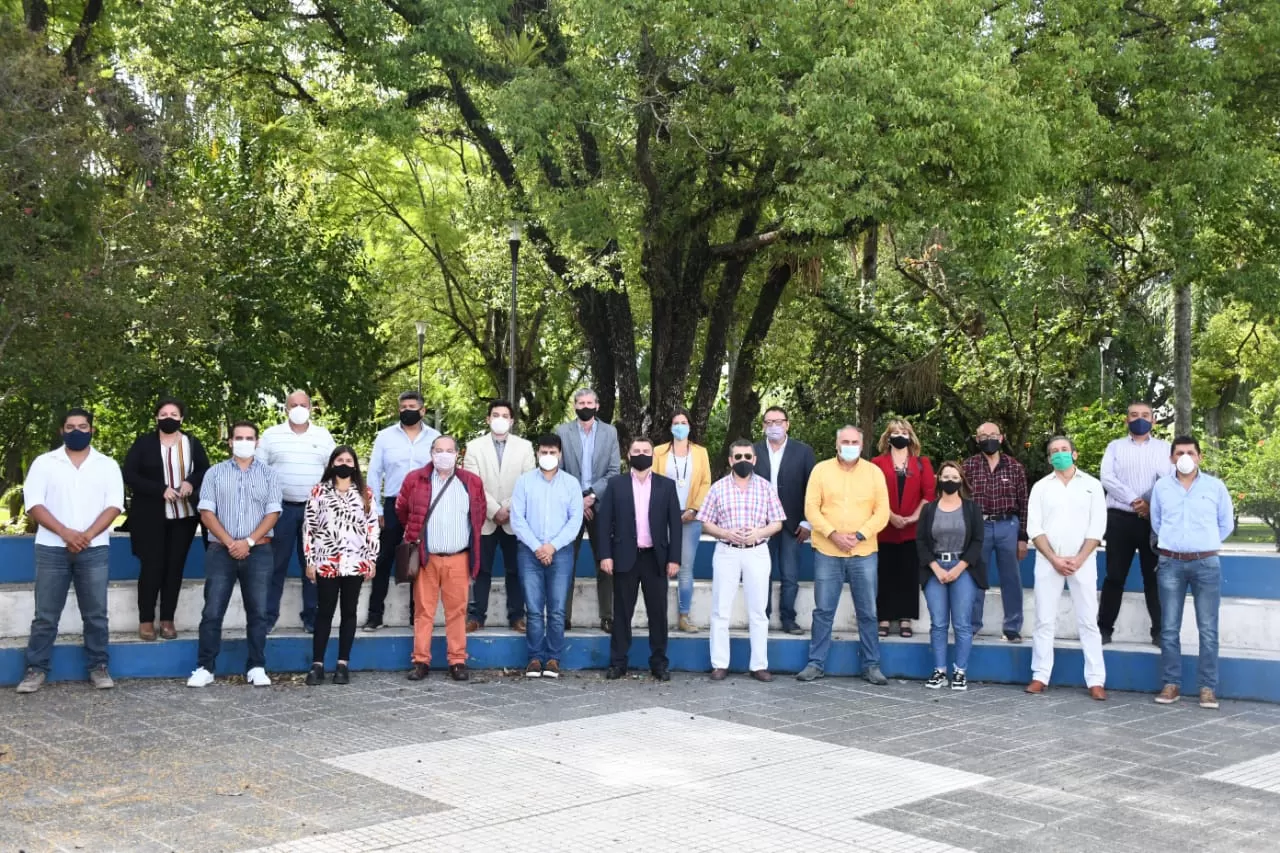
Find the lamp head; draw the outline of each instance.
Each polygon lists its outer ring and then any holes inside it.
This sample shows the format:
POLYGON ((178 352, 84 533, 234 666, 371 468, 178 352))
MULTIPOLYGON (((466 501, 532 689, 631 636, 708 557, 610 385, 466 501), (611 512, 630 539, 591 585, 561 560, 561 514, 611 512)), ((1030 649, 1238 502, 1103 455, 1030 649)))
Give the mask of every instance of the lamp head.
POLYGON ((427 325, 425 321, 419 320, 415 321, 415 325, 417 336, 421 337, 425 335, 426 327, 427 325))
POLYGON ((521 241, 522 228, 521 223, 517 220, 509 220, 507 224, 509 234, 508 238, 509 242, 517 243, 521 241))

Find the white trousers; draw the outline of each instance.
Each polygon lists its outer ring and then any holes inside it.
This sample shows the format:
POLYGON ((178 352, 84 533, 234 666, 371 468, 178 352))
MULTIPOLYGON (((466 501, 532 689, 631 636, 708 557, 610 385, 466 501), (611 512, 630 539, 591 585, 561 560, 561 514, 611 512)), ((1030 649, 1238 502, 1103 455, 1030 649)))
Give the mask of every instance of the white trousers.
POLYGON ((748 618, 750 642, 750 671, 767 670, 768 617, 766 611, 770 590, 771 563, 768 546, 763 545, 749 549, 733 548, 723 543, 718 543, 713 554, 712 609, 710 624, 710 652, 712 668, 727 669, 730 661, 729 622, 739 584, 743 587, 748 618))
POLYGON ((1085 661, 1084 674, 1087 687, 1104 686, 1106 677, 1101 637, 1097 622, 1098 601, 1096 556, 1092 556, 1076 573, 1066 578, 1056 572, 1041 555, 1037 555, 1035 566, 1035 629, 1033 637, 1032 678, 1049 685, 1054 661, 1054 644, 1056 621, 1064 580, 1069 591, 1077 621, 1079 636, 1085 661))

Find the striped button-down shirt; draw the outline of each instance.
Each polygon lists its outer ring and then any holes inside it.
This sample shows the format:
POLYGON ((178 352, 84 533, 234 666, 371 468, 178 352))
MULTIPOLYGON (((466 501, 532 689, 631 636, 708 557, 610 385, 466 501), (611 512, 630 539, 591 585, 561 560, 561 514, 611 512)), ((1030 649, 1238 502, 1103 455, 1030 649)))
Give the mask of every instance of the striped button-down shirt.
POLYGON ((762 527, 777 521, 784 521, 786 516, 776 491, 769 481, 753 473, 745 488, 740 487, 733 475, 726 476, 712 485, 698 515, 698 520, 728 530, 752 529, 762 527))
POLYGON ((984 454, 977 454, 966 459, 962 467, 975 501, 979 503, 985 516, 1017 515, 1020 525, 1019 539, 1027 540, 1028 485, 1025 469, 1021 463, 1003 452, 994 470, 990 466, 984 454))
POLYGON ((1162 439, 1150 438, 1143 442, 1135 441, 1131 436, 1109 442, 1101 463, 1100 478, 1106 493, 1106 507, 1133 513, 1132 503, 1139 499, 1149 502, 1155 484, 1160 478, 1174 473, 1174 467, 1170 460, 1171 445, 1162 439))
POLYGON ((558 551, 573 544, 582 526, 583 514, 582 488, 578 480, 561 468, 549 482, 541 470, 529 471, 520 477, 513 492, 511 508, 511 525, 518 540, 530 549, 535 551, 548 542, 558 551))
POLYGON ((302 433, 295 433, 288 422, 267 428, 263 433, 256 457, 275 471, 280 483, 284 500, 295 503, 303 503, 309 500, 313 488, 320 481, 331 454, 336 445, 330 433, 323 427, 310 423, 302 433))
POLYGON ((444 492, 440 491, 454 474, 442 476, 437 472, 432 472, 431 495, 436 504, 428 520, 425 541, 427 552, 435 554, 454 554, 465 550, 469 547, 471 534, 470 517, 470 507, 466 485, 460 481, 452 483, 444 492))
POLYGON ((255 458, 247 469, 242 469, 233 458, 211 466, 205 475, 200 492, 199 510, 212 512, 229 536, 236 540, 248 538, 267 515, 281 512, 282 495, 278 479, 273 469, 255 458))
POLYGON ((396 497, 409 473, 423 467, 431 461, 430 452, 431 443, 441 433, 423 424, 415 441, 411 439, 401 424, 397 423, 380 431, 375 439, 368 471, 367 484, 374 490, 376 515, 382 516, 384 508, 380 499, 396 497))

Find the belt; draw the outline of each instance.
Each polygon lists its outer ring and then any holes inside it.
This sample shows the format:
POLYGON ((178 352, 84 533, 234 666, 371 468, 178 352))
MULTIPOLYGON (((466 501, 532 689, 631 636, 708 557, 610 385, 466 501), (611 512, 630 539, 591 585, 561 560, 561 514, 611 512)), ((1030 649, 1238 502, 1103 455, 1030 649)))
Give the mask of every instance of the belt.
POLYGON ((1016 513, 1004 513, 1002 514, 984 514, 984 520, 995 521, 1014 519, 1018 517, 1016 513))
POLYGON ((470 548, 465 548, 458 551, 448 553, 434 552, 429 552, 429 556, 436 556, 449 557, 467 553, 470 548))
POLYGON ((1195 561, 1218 556, 1220 551, 1216 550, 1199 552, 1178 552, 1157 548, 1157 554, 1181 561, 1195 561))
POLYGON ((294 501, 282 500, 282 504, 288 506, 305 507, 307 501, 294 501))
POLYGON ((936 560, 943 562, 954 561, 958 562, 962 556, 959 552, 936 552, 934 555, 936 560))
POLYGON ((638 553, 649 553, 654 551, 654 549, 651 545, 650 547, 638 547, 637 550, 638 553))
POLYGON ((752 549, 763 546, 767 543, 764 542, 760 542, 750 545, 739 544, 723 541, 718 543, 734 549, 752 549))

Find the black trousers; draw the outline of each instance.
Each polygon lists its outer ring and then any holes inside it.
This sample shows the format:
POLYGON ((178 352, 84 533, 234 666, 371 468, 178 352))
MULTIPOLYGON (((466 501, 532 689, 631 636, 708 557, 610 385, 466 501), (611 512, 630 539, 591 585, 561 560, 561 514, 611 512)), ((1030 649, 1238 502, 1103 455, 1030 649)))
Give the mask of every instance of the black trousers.
POLYGON ((337 577, 316 577, 318 598, 315 628, 313 636, 313 662, 323 662, 331 631, 332 622, 335 611, 341 602, 340 618, 338 660, 349 661, 358 619, 357 610, 363 575, 337 577))
POLYGON ((573 614, 574 585, 576 578, 576 568, 584 534, 588 535, 592 544, 593 558, 596 565, 596 577, 598 604, 598 615, 601 620, 612 615, 614 611, 614 577, 599 570, 599 558, 595 556, 594 544, 597 540, 596 533, 597 529, 596 522, 597 516, 593 515, 590 521, 586 519, 573 544, 573 556, 575 573, 571 573, 565 611, 565 623, 567 628, 572 624, 573 614))
POLYGON ((880 622, 890 622, 919 619, 919 599, 920 595, 919 562, 915 540, 904 543, 880 543, 878 547, 878 559, 877 614, 880 622))
POLYGON ((157 596, 160 602, 160 621, 173 622, 182 583, 185 563, 193 541, 199 518, 165 520, 162 529, 163 543, 150 543, 141 559, 137 586, 139 623, 150 623, 155 621, 157 596))
MULTIPOLYGON (((381 530, 379 555, 376 565, 368 606, 368 621, 378 623, 383 622, 385 602, 390 582, 394 574, 395 555, 396 549, 404 537, 404 529, 395 512, 396 497, 386 497, 384 501, 384 525, 381 530)), ((412 622, 412 592, 411 594, 410 613, 412 622)))
POLYGON ((1156 571, 1158 557, 1152 546, 1150 521, 1140 517, 1135 513, 1109 508, 1107 517, 1106 540, 1106 573, 1101 592, 1098 616, 1099 629, 1107 635, 1113 631, 1122 601, 1125 584, 1135 551, 1138 555, 1144 587, 1144 594, 1153 636, 1157 638, 1161 627, 1161 612, 1156 571))
POLYGON ((481 549, 480 570, 472 585, 472 599, 468 608, 468 620, 474 620, 483 627, 486 623, 491 587, 494 560, 500 548, 504 561, 507 623, 513 626, 517 620, 525 618, 525 600, 517 564, 517 539, 514 534, 506 533, 502 527, 497 527, 493 533, 481 536, 481 549))
POLYGON ((651 669, 667 667, 668 617, 668 579, 664 567, 659 565, 653 549, 640 551, 635 565, 629 571, 616 573, 613 577, 613 623, 611 637, 611 665, 626 670, 632 635, 631 623, 639 594, 642 589, 648 617, 648 633, 651 652, 649 662, 651 669))

